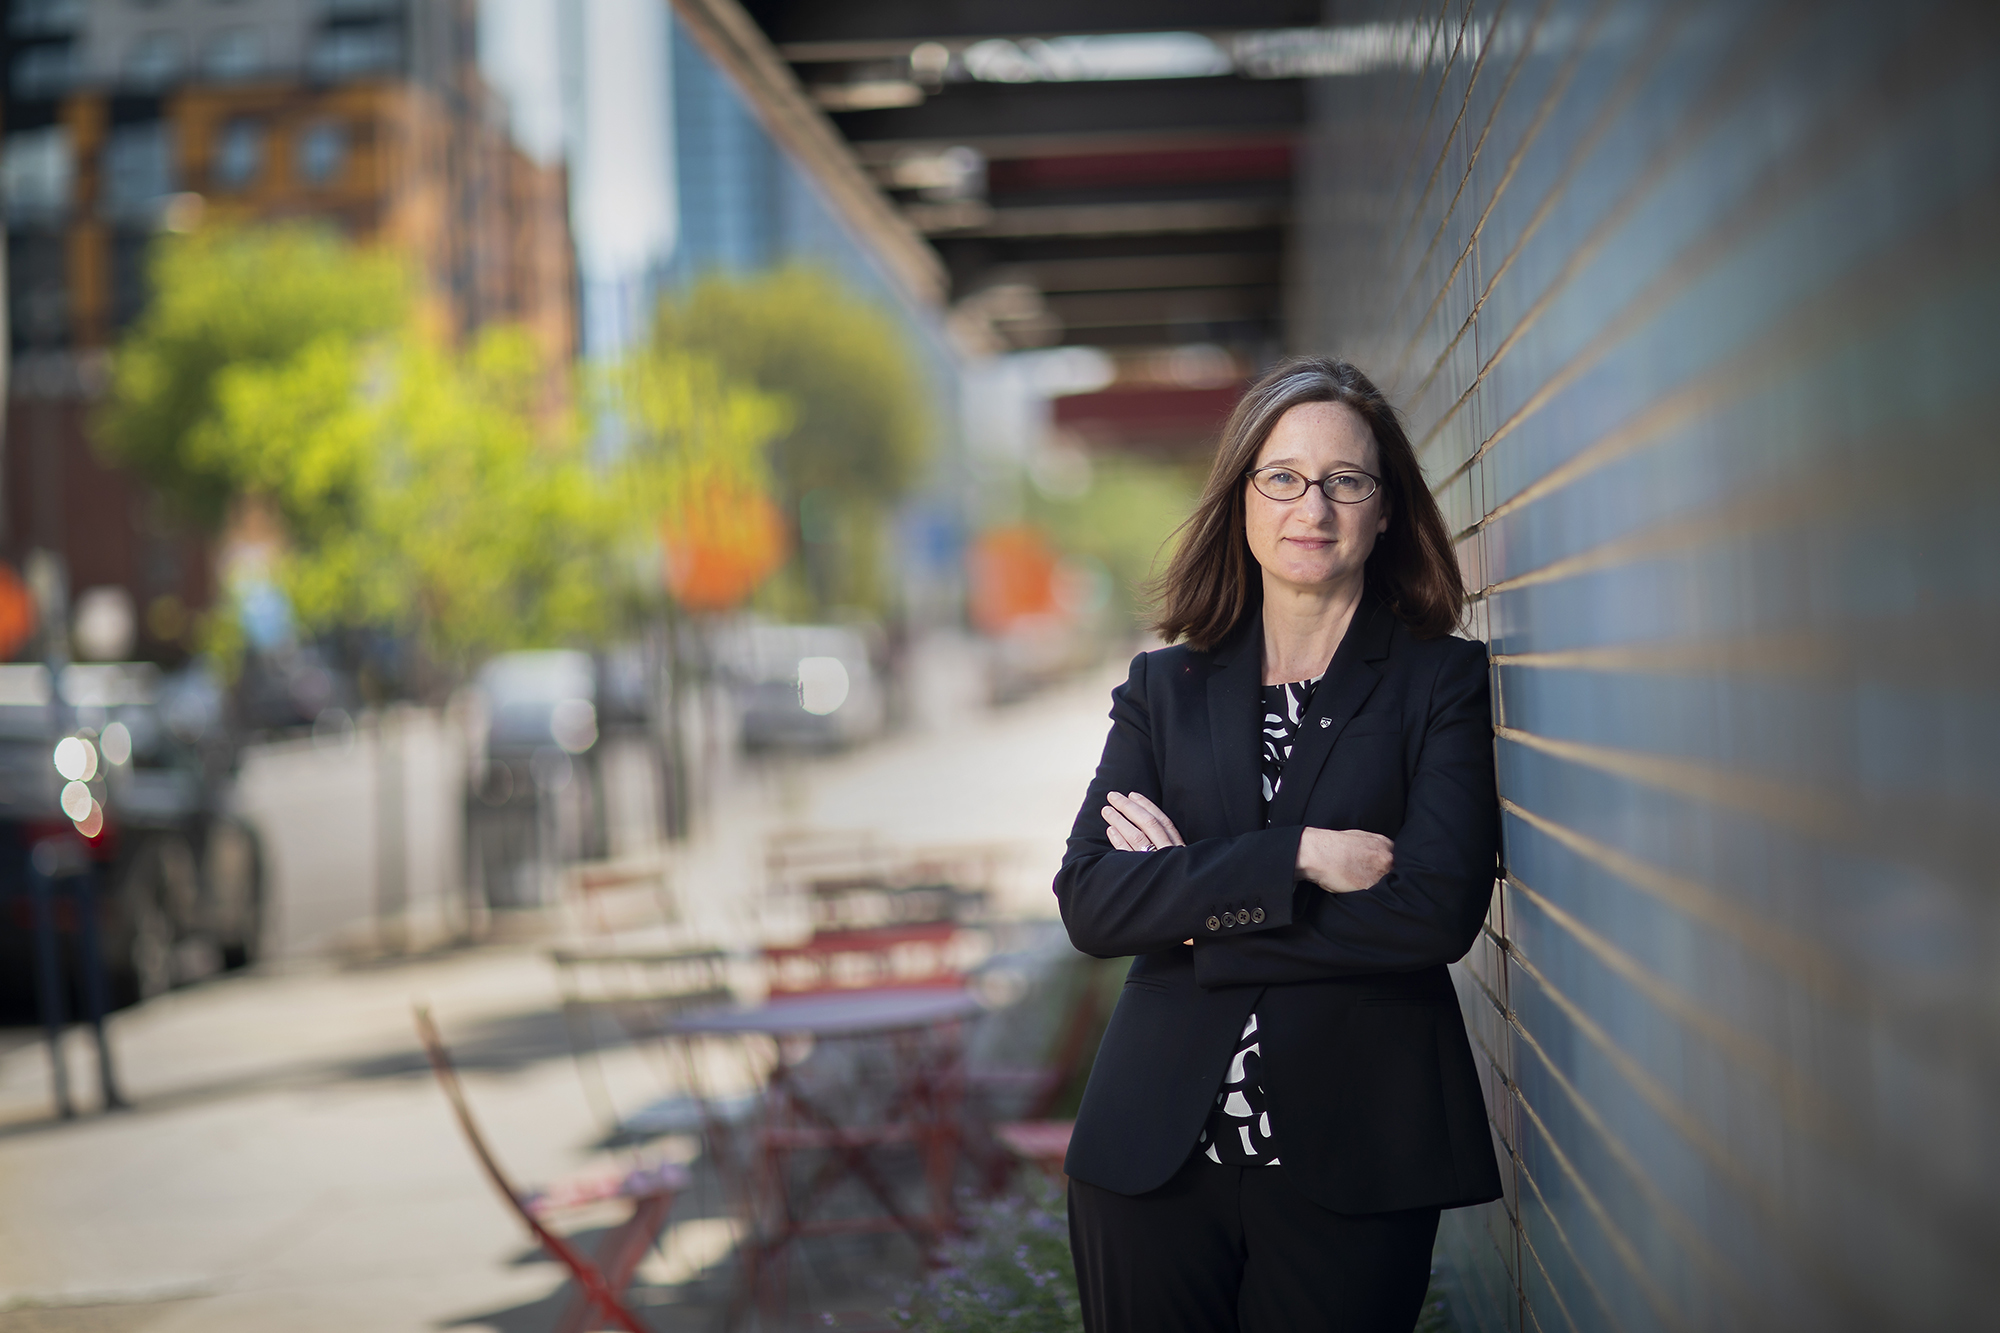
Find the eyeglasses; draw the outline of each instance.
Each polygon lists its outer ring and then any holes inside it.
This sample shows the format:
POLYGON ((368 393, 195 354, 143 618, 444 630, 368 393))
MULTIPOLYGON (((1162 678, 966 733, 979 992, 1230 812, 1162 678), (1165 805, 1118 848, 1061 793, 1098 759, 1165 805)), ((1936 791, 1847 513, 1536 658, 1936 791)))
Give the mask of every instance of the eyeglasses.
POLYGON ((1249 470, 1244 474, 1262 495, 1276 502, 1290 502, 1302 498, 1310 487, 1319 486, 1328 499, 1336 503, 1351 504, 1363 502, 1371 498, 1379 488, 1379 479, 1368 473, 1352 470, 1338 471, 1316 480, 1308 479, 1294 469, 1281 466, 1270 466, 1249 470))

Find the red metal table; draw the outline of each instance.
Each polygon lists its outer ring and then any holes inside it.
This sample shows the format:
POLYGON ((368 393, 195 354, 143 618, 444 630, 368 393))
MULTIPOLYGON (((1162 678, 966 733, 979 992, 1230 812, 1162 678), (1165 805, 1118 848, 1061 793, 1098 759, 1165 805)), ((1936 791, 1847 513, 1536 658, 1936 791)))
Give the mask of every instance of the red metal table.
POLYGON ((981 1008, 972 995, 957 987, 890 989, 788 996, 753 1007, 714 1010, 682 1016, 669 1027, 679 1037, 765 1036, 777 1039, 780 1054, 768 1080, 743 1199, 749 1230, 744 1241, 744 1295, 774 1313, 784 1306, 784 1254, 802 1236, 901 1229, 926 1251, 956 1223, 951 1194, 963 1139, 964 1021, 981 1008), (812 1085, 801 1073, 811 1048, 836 1043, 874 1042, 887 1057, 880 1088, 812 1085), (923 1168, 925 1211, 906 1209, 875 1156, 884 1147, 913 1147, 923 1168), (857 1181, 882 1211, 878 1216, 814 1217, 813 1208, 844 1178, 857 1181), (808 1151, 825 1156, 802 1181, 793 1182, 790 1159, 808 1151), (843 1104, 842 1094, 855 1094, 858 1105, 843 1104))

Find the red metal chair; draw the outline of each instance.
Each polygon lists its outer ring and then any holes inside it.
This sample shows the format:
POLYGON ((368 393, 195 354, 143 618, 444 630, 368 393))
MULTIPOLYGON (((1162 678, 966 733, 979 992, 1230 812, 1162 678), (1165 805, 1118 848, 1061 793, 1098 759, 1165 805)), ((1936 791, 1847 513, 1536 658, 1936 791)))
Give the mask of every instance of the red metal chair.
POLYGON ((1066 1187, 1067 1177, 1063 1168, 1074 1125, 1074 1120, 1029 1120, 1003 1123, 995 1127, 996 1136, 1007 1150, 1022 1161, 1040 1169, 1052 1180, 1066 1187))
POLYGON ((414 1014, 417 1031, 439 1083, 477 1160, 508 1206, 522 1219, 535 1239, 574 1276, 580 1290, 558 1326, 558 1333, 584 1333, 597 1313, 628 1333, 652 1333, 623 1300, 633 1275, 663 1227, 677 1193, 687 1185, 687 1171, 677 1164, 662 1163, 627 1171, 566 1182, 542 1191, 521 1191, 508 1179, 477 1127, 450 1058, 427 1009, 418 1006, 414 1014), (546 1216, 616 1199, 630 1200, 633 1212, 600 1241, 594 1257, 587 1257, 544 1222, 546 1216))
POLYGON ((763 952, 771 998, 847 991, 916 988, 962 989, 969 934, 951 920, 892 924, 849 929, 818 929, 806 943, 787 946, 767 946, 763 952))

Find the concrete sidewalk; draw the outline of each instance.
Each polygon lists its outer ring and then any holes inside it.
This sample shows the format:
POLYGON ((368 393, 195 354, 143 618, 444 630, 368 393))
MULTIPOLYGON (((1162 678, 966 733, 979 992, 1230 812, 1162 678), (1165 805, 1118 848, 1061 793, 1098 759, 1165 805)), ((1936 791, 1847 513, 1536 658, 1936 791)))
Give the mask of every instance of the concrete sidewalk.
MULTIPOLYGON (((604 1136, 567 1049, 553 972, 537 947, 493 946, 355 969, 319 964, 217 980, 114 1016, 111 1029, 130 1112, 51 1120, 46 1059, 38 1045, 0 1043, 0 1333, 375 1333, 456 1328, 542 1333, 558 1315, 562 1272, 542 1259, 478 1173, 420 1056, 410 1021, 412 1002, 430 1004, 462 1065, 467 1091, 499 1156, 520 1182, 537 1182, 610 1161, 590 1147, 604 1136)), ((756 930, 762 835, 785 824, 869 828, 896 842, 1003 841, 1016 845, 998 904, 1008 915, 1049 916, 1048 880, 1102 742, 1110 679, 1102 673, 1048 695, 845 755, 746 769, 710 807, 697 838, 674 858, 674 892, 691 927, 723 943, 748 943, 756 930)), ((640 1275, 660 1293, 716 1287, 719 1277, 683 1285, 728 1254, 732 1240, 719 1196, 678 1205, 664 1248, 640 1275)), ((628 1112, 671 1090, 641 1051, 608 1052, 602 1070, 614 1104, 628 1112)), ((653 1309, 661 1329, 712 1328, 708 1296, 653 1309)), ((73 1033, 69 1058, 83 1106, 95 1105, 87 1041, 73 1033)))
MULTIPOLYGON (((452 1124, 411 1033, 410 1003, 430 1003, 464 1064, 468 1092, 505 1163, 525 1182, 588 1167, 599 1134, 566 1051, 550 968, 537 952, 501 948, 359 972, 312 969, 288 975, 234 978, 171 996, 115 1018, 112 1034, 132 1112, 49 1121, 45 1056, 28 1047, 0 1062, 0 1331, 149 1333, 510 1327, 483 1316, 544 1301, 560 1283, 559 1269, 533 1258, 521 1228, 492 1195, 452 1124)), ((637 1098, 651 1079, 632 1051, 611 1055, 610 1077, 637 1098)), ((84 1042, 72 1042, 73 1069, 88 1070, 84 1042)))

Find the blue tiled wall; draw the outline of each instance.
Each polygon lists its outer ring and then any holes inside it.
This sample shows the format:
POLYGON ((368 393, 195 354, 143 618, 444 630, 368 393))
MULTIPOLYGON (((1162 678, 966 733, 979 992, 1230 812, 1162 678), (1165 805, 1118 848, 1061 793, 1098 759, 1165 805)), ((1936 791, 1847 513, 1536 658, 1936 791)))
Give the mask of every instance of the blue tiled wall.
POLYGON ((1463 1322, 1476 1329, 1855 1330, 1993 1327, 2000 1278, 2000 886, 1991 834, 2000 802, 2000 336, 2000 10, 1989 4, 1641 0, 1332 4, 1330 24, 1394 23, 1420 53, 1401 68, 1317 82, 1301 230, 1303 347, 1347 353, 1404 404, 1476 593, 1469 630, 1492 645, 1508 877, 1497 887, 1487 933, 1457 973, 1510 1183, 1505 1202, 1447 1218, 1463 1322))

